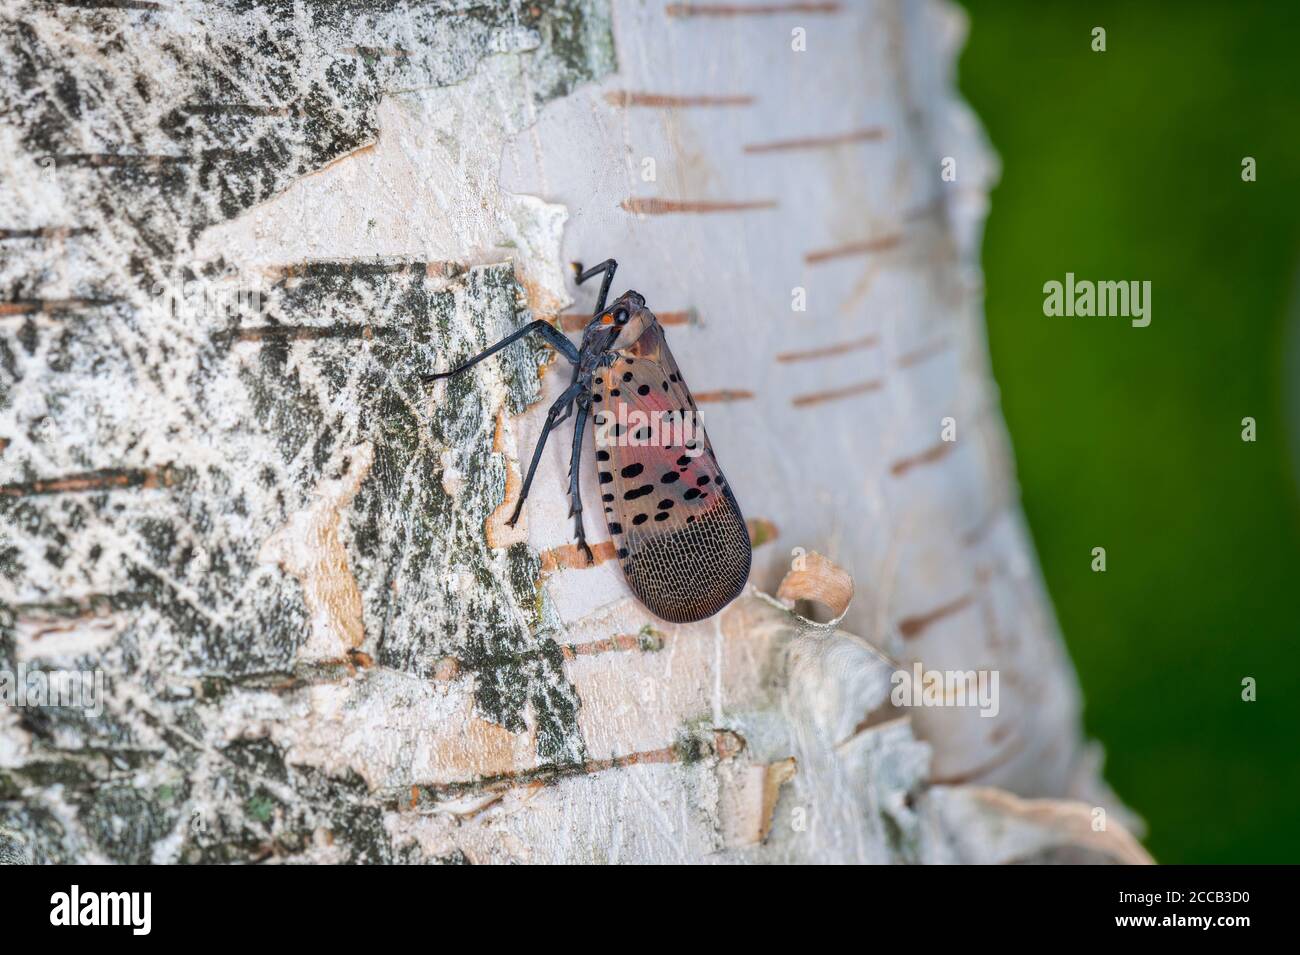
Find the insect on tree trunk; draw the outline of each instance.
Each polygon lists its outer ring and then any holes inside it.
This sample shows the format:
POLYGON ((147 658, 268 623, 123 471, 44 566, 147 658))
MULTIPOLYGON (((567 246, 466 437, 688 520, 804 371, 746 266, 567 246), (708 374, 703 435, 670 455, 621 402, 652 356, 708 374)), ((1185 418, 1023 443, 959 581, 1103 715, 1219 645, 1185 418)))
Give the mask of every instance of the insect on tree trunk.
MULTIPOLYGON (((589 0, 461 5, 370 0, 327 5, 180 1, 30 4, 0 0, 0 673, 100 673, 79 706, 0 707, 0 859, 49 861, 872 861, 1146 860, 1080 731, 1080 699, 1018 509, 980 315, 978 243, 996 163, 952 81, 964 24, 953 6, 932 3, 704 4, 589 0), (547 409, 570 381, 565 362, 531 338, 432 388, 423 381, 539 318, 570 334, 589 321, 595 292, 573 284, 569 261, 619 260, 618 284, 647 296, 697 401, 754 543, 750 588, 715 617, 675 626, 634 600, 603 522, 587 514, 592 564, 572 540, 567 474, 571 432, 546 446, 519 523, 508 522, 547 409), (972 677, 970 706, 896 706, 897 673, 916 666, 972 677)), ((578 474, 583 501, 601 500, 596 469, 578 474)))

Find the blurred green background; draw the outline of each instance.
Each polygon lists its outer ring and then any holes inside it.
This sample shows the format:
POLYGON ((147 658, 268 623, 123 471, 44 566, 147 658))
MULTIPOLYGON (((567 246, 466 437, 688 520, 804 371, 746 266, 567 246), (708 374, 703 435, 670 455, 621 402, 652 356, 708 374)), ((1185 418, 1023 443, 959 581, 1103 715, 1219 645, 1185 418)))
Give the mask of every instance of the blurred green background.
POLYGON ((1091 3, 1072 11, 1040 3, 970 0, 971 35, 960 63, 960 83, 1003 161, 1002 181, 993 194, 983 253, 992 360, 1014 446, 1025 508, 1054 604, 1085 692, 1087 731, 1106 745, 1108 781, 1149 823, 1146 844, 1160 862, 1300 862, 1300 509, 1291 449, 1299 424, 1288 410, 1300 245, 1300 5, 1257 3, 1091 3), (1126 319, 1044 317, 1042 284, 1069 271, 1079 279, 1152 281, 1152 324, 1134 329, 1126 319), (1108 572, 1091 572, 1091 549, 1106 547, 1108 572), (1241 680, 1258 680, 1258 702, 1241 702, 1241 680), (1257 159, 1257 182, 1242 182, 1241 160, 1257 159), (1257 420, 1257 442, 1240 440, 1245 416, 1257 420), (1106 28, 1107 52, 1090 50, 1095 26, 1106 28))

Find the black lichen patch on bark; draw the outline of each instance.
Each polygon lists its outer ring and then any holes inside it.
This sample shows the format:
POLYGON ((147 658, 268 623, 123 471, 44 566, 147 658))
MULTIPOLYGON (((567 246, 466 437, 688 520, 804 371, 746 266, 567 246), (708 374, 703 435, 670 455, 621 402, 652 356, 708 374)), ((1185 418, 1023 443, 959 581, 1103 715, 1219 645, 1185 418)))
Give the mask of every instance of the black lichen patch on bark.
POLYGON ((17 147, 0 159, 0 196, 17 198, 1 215, 0 298, 17 309, 0 323, 0 483, 13 492, 0 495, 0 664, 13 668, 20 632, 38 634, 49 605, 73 601, 60 629, 86 645, 38 657, 40 665, 102 668, 113 686, 101 717, 40 710, 0 730, 25 733, 25 766, 0 772, 0 827, 24 833, 37 860, 184 858, 191 861, 244 861, 309 851, 324 839, 351 861, 387 861, 394 853, 359 778, 336 779, 306 767, 247 766, 236 751, 213 753, 226 709, 242 694, 290 680, 310 625, 300 582, 262 557, 264 541, 313 500, 350 448, 373 448, 372 472, 340 519, 340 533, 362 596, 367 647, 381 664, 426 676, 439 656, 481 654, 486 661, 476 698, 481 716, 518 730, 531 721, 544 761, 581 759, 575 696, 559 665, 558 630, 535 591, 536 557, 523 548, 494 553, 483 538, 483 519, 505 494, 505 461, 493 448, 491 388, 503 388, 510 414, 536 399, 536 349, 521 347, 451 388, 435 408, 416 378, 526 321, 511 268, 475 269, 448 284, 446 267, 341 264, 305 270, 234 310, 174 308, 178 290, 221 286, 221 266, 194 266, 192 244, 203 229, 245 211, 375 138, 377 105, 385 92, 460 83, 494 52, 521 52, 537 99, 556 97, 612 68, 606 5, 598 2, 437 4, 364 0, 297 7, 267 0, 173 4, 170 16, 87 14, 29 5, 0 12, 0 108, 17 147), (248 326, 323 329, 304 338, 289 330, 252 342, 238 332, 248 326), (64 481, 36 494, 33 482, 64 481))
POLYGON ((16 615, 13 608, 4 602, 0 602, 0 668, 11 673, 16 672, 16 643, 15 639, 16 621, 16 615))
POLYGON ((221 750, 222 799, 194 810, 184 820, 182 862, 213 863, 290 857, 303 853, 312 845, 327 846, 333 860, 353 864, 373 864, 394 862, 394 852, 382 821, 382 812, 361 778, 352 772, 336 778, 311 767, 286 763, 283 752, 267 739, 237 740, 221 750))
MULTIPOLYGON (((434 401, 417 374, 457 362, 489 345, 531 318, 520 304, 521 293, 509 265, 474 269, 444 287, 432 283, 422 270, 354 276, 351 298, 386 301, 383 312, 395 326, 405 322, 404 335, 376 335, 365 345, 370 360, 354 363, 359 391, 367 396, 357 431, 369 438, 374 453, 371 475, 354 500, 350 521, 357 558, 355 572, 364 597, 367 633, 377 635, 377 663, 430 679, 443 657, 461 658, 475 673, 478 714, 515 732, 525 732, 530 716, 536 729, 539 755, 546 762, 580 761, 584 756, 576 716, 577 696, 565 677, 556 640, 557 628, 536 593, 541 561, 523 544, 495 553, 486 541, 484 523, 505 497, 506 460, 494 447, 498 408, 490 396, 495 387, 504 391, 504 412, 519 413, 541 395, 536 370, 544 349, 536 341, 518 345, 468 375, 450 381, 434 401)), ((298 299, 310 299, 309 279, 293 291, 298 299)), ((323 342, 313 347, 321 353, 348 346, 323 342)))
POLYGON ((72 801, 76 807, 78 820, 92 842, 113 862, 141 865, 151 863, 153 845, 171 832, 177 820, 179 807, 170 791, 164 788, 152 789, 126 785, 105 785, 90 789, 73 791, 72 801))
POLYGON ((4 773, 0 770, 0 863, 25 864, 72 864, 80 861, 76 845, 56 816, 49 809, 20 801, 17 796, 11 799, 3 796, 5 789, 4 773))

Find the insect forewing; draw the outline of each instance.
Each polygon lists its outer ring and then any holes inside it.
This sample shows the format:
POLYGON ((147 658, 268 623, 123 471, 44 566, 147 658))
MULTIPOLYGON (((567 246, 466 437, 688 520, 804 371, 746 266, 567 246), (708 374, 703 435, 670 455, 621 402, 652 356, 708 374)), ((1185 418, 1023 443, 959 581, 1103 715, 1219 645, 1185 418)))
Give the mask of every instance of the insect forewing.
POLYGON ((690 622, 714 615, 739 594, 747 581, 751 560, 751 544, 741 511, 716 459, 689 392, 657 322, 652 322, 631 346, 618 350, 613 365, 598 369, 593 380, 593 415, 598 476, 603 508, 621 566, 633 592, 655 615, 672 622, 690 622))

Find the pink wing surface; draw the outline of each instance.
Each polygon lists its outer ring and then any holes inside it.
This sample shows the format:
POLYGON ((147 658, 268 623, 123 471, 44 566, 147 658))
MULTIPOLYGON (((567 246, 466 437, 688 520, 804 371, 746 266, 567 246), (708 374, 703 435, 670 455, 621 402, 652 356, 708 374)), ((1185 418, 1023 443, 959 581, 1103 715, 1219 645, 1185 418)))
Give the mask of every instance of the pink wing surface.
POLYGON ((656 615, 671 622, 693 622, 716 614, 740 593, 747 581, 751 560, 751 545, 744 519, 700 422, 694 401, 657 323, 648 327, 631 347, 618 351, 614 364, 597 370, 592 384, 597 466, 602 505, 620 564, 633 593, 656 615))

